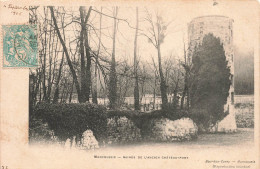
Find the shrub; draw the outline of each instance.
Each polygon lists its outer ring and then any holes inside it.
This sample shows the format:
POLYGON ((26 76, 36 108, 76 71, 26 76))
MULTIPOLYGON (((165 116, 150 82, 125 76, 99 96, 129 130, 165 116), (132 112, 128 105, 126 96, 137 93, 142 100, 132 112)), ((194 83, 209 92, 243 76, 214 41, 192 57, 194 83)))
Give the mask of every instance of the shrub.
POLYGON ((254 104, 252 103, 236 103, 235 105, 236 119, 236 123, 238 128, 254 128, 254 104))
POLYGON ((37 142, 50 142, 54 140, 54 134, 52 130, 49 127, 47 123, 43 123, 41 119, 32 118, 30 119, 29 128, 29 141, 30 143, 37 142))
POLYGON ((94 104, 87 103, 81 104, 70 103, 70 104, 61 103, 55 104, 44 103, 40 103, 34 108, 30 114, 30 116, 34 116, 35 118, 43 120, 43 122, 47 122, 50 129, 54 131, 55 135, 61 140, 65 140, 68 138, 75 136, 81 138, 82 133, 88 129, 92 130, 97 140, 103 140, 105 135, 106 129, 106 112, 104 107, 94 104))
POLYGON ((180 118, 186 117, 190 117, 190 112, 189 114, 188 110, 184 109, 179 109, 181 108, 176 107, 176 105, 172 103, 168 103, 165 109, 163 110, 162 111, 163 115, 164 113, 164 117, 174 121, 175 120, 182 119, 180 118))

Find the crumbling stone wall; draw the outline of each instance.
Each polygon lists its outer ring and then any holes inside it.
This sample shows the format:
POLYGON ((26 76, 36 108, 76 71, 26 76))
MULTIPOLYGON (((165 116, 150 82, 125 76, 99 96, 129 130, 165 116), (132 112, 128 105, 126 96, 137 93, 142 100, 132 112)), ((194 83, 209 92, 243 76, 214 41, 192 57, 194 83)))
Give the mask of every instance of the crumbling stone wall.
POLYGON ((146 127, 146 131, 144 132, 144 136, 145 140, 155 141, 159 141, 168 142, 175 141, 190 140, 197 137, 198 128, 196 124, 190 119, 188 118, 184 118, 177 120, 173 121, 166 118, 158 118, 156 119, 152 119, 146 127))
POLYGON ((141 139, 140 129, 136 127, 134 123, 132 121, 125 117, 112 117, 114 118, 109 118, 107 122, 107 142, 108 144, 119 143, 123 143, 140 141, 141 139))
POLYGON ((86 130, 82 135, 81 142, 81 147, 84 149, 95 149, 99 148, 99 146, 98 142, 93 134, 94 133, 90 130, 86 130))
MULTIPOLYGON (((105 142, 105 144, 120 144, 137 142, 144 141, 160 141, 167 142, 176 141, 191 140, 197 137, 198 128, 196 124, 192 120, 188 118, 184 118, 177 120, 173 121, 166 118, 153 118, 149 120, 144 121, 143 124, 142 130, 137 127, 133 121, 124 116, 122 117, 113 117, 107 119, 107 132, 105 142)), ((100 146, 91 130, 87 130, 82 134, 81 145, 78 146, 83 149, 95 149, 100 147, 100 146)), ((70 147, 70 140, 68 140, 67 146, 70 147)), ((75 136, 72 141, 72 145, 75 141, 75 136)))

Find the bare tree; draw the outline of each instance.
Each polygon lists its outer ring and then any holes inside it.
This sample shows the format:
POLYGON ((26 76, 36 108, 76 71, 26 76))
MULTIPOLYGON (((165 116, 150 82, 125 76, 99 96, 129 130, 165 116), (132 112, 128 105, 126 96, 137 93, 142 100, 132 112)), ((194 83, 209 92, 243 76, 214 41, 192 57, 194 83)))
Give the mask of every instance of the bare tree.
POLYGON ((102 6, 100 12, 99 28, 99 40, 97 54, 95 60, 96 58, 95 68, 93 80, 92 85, 92 102, 97 104, 98 102, 97 98, 97 94, 98 86, 97 88, 98 80, 98 60, 100 52, 101 44, 101 37, 102 33, 101 35, 102 25, 102 6))
MULTIPOLYGON (((60 63, 57 77, 55 86, 55 90, 53 98, 53 103, 57 103, 59 99, 60 81, 61 79, 62 69, 64 62, 64 52, 62 52, 62 58, 60 63)), ((64 23, 64 14, 62 17, 62 26, 63 30, 62 28, 63 36, 64 40, 65 40, 65 36, 64 23)))
POLYGON ((114 12, 114 18, 113 35, 113 43, 112 56, 110 72, 109 89, 109 95, 110 105, 109 105, 111 109, 115 109, 116 108, 117 94, 117 81, 116 68, 115 51, 116 40, 117 24, 117 19, 116 19, 118 12, 118 7, 115 7, 114 12))
POLYGON ((185 46, 185 42, 183 40, 184 48, 184 62, 182 64, 183 67, 185 72, 184 73, 184 86, 182 94, 181 103, 181 109, 185 108, 184 107, 184 101, 186 97, 186 107, 189 111, 190 103, 190 85, 191 81, 190 77, 191 73, 191 68, 192 64, 190 59, 189 52, 187 52, 187 50, 185 46))
POLYGON ((138 31, 139 27, 138 12, 138 7, 136 7, 136 30, 135 34, 134 47, 134 74, 135 78, 134 95, 134 104, 135 110, 140 110, 139 93, 139 86, 138 79, 137 66, 138 68, 137 61, 137 43, 138 31))
POLYGON ((169 87, 168 93, 171 95, 173 94, 173 97, 169 98, 171 99, 170 101, 168 100, 170 102, 176 107, 178 106, 179 101, 179 97, 178 93, 182 84, 182 78, 181 65, 180 61, 175 60, 172 58, 167 58, 164 63, 166 78, 166 82, 169 87), (174 64, 175 63, 177 64, 174 64))
POLYGON ((89 101, 90 90, 91 84, 91 59, 89 42, 88 35, 88 26, 86 26, 91 12, 92 7, 89 7, 87 14, 86 13, 85 7, 80 6, 82 7, 79 8, 80 14, 81 27, 80 38, 80 47, 81 65, 81 84, 82 100, 83 102, 88 101, 89 101), (87 60, 87 61, 86 65, 85 63, 85 56, 87 60))
POLYGON ((44 41, 42 41, 43 51, 42 50, 43 58, 43 67, 42 71, 43 77, 42 83, 43 93, 43 100, 46 100, 46 89, 47 91, 46 86, 46 59, 47 55, 46 57, 47 53, 47 34, 48 18, 48 11, 44 6, 44 16, 45 14, 44 29, 43 27, 44 31, 44 41))
POLYGON ((54 14, 54 10, 52 6, 49 7, 49 8, 51 12, 51 16, 53 20, 54 26, 60 41, 60 42, 62 45, 66 58, 67 62, 71 72, 73 79, 75 83, 75 85, 78 95, 78 99, 80 103, 85 101, 82 99, 82 95, 79 83, 76 72, 71 61, 68 50, 63 38, 62 38, 59 28, 57 24, 57 22, 56 18, 54 14))
POLYGON ((147 16, 145 19, 149 24, 150 26, 148 30, 149 35, 143 34, 141 34, 147 37, 149 42, 153 44, 157 51, 158 61, 159 74, 160 80, 160 86, 162 102, 162 108, 164 109, 166 106, 168 102, 167 93, 167 87, 163 72, 162 66, 161 51, 161 45, 163 42, 166 34, 167 24, 165 23, 164 22, 161 16, 158 15, 160 14, 156 14, 155 21, 153 21, 153 19, 152 14, 150 14, 147 10, 147 16))

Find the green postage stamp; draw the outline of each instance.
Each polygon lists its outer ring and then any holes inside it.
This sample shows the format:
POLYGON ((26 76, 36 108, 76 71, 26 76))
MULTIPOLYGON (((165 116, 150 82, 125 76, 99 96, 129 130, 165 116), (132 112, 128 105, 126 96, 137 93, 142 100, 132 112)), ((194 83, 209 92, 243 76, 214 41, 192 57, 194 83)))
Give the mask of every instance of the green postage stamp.
POLYGON ((37 26, 35 25, 4 25, 2 26, 3 32, 3 67, 20 67, 24 68, 29 67, 37 67, 38 65, 37 44, 37 26))

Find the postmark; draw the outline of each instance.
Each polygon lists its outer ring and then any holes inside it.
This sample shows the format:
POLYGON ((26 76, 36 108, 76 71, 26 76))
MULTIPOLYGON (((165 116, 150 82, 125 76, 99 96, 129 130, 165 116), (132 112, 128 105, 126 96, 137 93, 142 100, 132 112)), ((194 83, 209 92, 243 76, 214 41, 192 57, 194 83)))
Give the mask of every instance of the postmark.
POLYGON ((36 67, 38 66, 37 43, 37 26, 35 25, 4 25, 2 26, 3 32, 3 67, 12 67, 17 68, 36 67))

